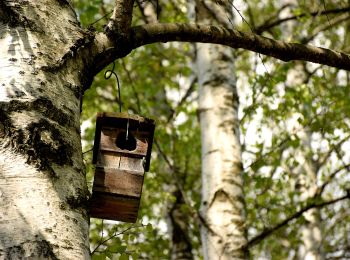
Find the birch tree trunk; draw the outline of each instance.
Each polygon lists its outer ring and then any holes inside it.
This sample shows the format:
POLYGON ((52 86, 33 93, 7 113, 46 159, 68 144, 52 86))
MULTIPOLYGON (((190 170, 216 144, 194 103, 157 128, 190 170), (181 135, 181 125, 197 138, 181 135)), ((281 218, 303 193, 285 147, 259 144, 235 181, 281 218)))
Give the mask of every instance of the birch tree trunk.
POLYGON ((81 73, 83 65, 82 61, 66 62, 65 55, 68 51, 73 57, 76 43, 84 37, 72 7, 65 1, 34 0, 20 1, 7 0, 0 3, 0 170, 0 259, 89 259, 88 228, 88 218, 86 210, 86 202, 88 197, 81 151, 80 124, 79 120, 80 110, 79 96, 82 90, 83 77, 81 73))
MULTIPOLYGON (((307 224, 302 225, 300 230, 302 241, 298 254, 299 259, 312 260, 324 260, 324 254, 322 248, 322 236, 319 209, 314 208, 303 214, 307 224)), ((312 134, 306 126, 304 129, 300 131, 300 135, 304 151, 299 151, 296 155, 301 165, 296 169, 299 183, 302 194, 301 199, 304 201, 314 196, 317 190, 317 167, 314 165, 311 154, 311 140, 312 134)), ((307 75, 301 63, 297 63, 288 73, 286 85, 292 87, 306 83, 307 75)), ((298 1, 294 0, 283 0, 280 5, 289 5, 290 7, 281 12, 280 17, 282 19, 293 15, 292 10, 298 6, 298 1)), ((290 21, 285 23, 282 29, 285 38, 293 38, 293 33, 297 25, 296 21, 290 21)))
MULTIPOLYGON (((232 50, 218 45, 197 44, 197 55, 196 59, 199 84, 199 108, 202 148, 202 200, 201 211, 207 224, 202 225, 201 232, 204 259, 231 259, 246 259, 248 254, 245 248, 246 242, 246 235, 241 155, 241 151, 239 139, 238 98, 234 73, 234 62, 232 50)), ((197 1, 196 7, 197 23, 215 23, 212 18, 212 14, 208 13, 207 1, 197 1)), ((232 12, 231 1, 220 1, 221 4, 215 4, 215 12, 217 17, 223 18, 228 17, 232 18, 232 12)))

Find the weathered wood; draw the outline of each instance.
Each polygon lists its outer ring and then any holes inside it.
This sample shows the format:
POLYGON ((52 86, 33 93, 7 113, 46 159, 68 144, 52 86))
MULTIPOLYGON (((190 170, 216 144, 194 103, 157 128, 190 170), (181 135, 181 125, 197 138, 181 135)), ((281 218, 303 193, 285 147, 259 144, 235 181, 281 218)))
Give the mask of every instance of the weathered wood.
POLYGON ((99 155, 96 164, 97 167, 118 168, 122 170, 127 170, 131 171, 144 172, 144 159, 136 158, 130 158, 122 156, 118 153, 106 151, 102 151, 99 155))
POLYGON ((137 219, 138 211, 140 200, 135 198, 129 197, 125 197, 123 196, 100 192, 95 192, 92 197, 90 201, 90 216, 97 218, 113 220, 117 220, 127 222, 135 223, 137 219))
POLYGON ((101 150, 118 152, 121 154, 129 154, 128 157, 136 157, 145 156, 145 161, 144 168, 147 172, 149 169, 155 124, 154 120, 149 119, 136 115, 132 115, 125 113, 97 113, 96 129, 94 145, 93 162, 96 165, 99 151, 101 150), (127 130, 137 139, 137 146, 134 151, 130 151, 118 148, 116 144, 117 134, 127 130))
POLYGON ((111 193, 119 195, 124 195, 134 197, 140 200, 143 182, 143 172, 135 172, 116 169, 96 167, 94 182, 93 191, 104 192, 111 193))
POLYGON ((93 163, 96 165, 94 181, 90 206, 90 215, 94 217, 113 220, 119 220, 127 222, 135 222, 137 218, 139 204, 141 196, 145 170, 149 169, 152 141, 153 143, 154 121, 135 115, 130 115, 123 113, 99 113, 97 117, 93 159, 93 163))
POLYGON ((126 129, 119 129, 107 127, 103 127, 101 130, 100 149, 100 150, 109 151, 113 151, 125 154, 138 156, 139 157, 144 157, 147 155, 148 143, 146 138, 149 136, 149 133, 133 131, 129 131, 129 135, 135 138, 136 140, 136 149, 132 150, 121 149, 121 148, 117 146, 116 142, 119 134, 126 131, 126 129))

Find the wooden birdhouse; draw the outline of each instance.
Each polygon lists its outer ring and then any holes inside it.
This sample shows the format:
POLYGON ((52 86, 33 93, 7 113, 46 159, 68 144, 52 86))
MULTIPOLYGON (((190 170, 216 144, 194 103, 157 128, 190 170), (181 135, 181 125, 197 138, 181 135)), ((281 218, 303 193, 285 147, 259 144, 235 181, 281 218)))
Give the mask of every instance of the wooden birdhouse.
POLYGON ((95 165, 95 174, 90 205, 90 215, 91 217, 128 222, 136 222, 139 208, 144 177, 144 173, 149 170, 151 151, 152 147, 155 124, 153 120, 141 117, 137 115, 130 115, 126 113, 97 113, 96 129, 93 153, 93 162, 95 165))

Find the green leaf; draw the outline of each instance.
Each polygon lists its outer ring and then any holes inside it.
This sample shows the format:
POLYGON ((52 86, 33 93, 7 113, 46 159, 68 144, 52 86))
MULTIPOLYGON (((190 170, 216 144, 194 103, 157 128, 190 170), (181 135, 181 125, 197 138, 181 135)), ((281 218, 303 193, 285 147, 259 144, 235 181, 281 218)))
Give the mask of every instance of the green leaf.
POLYGON ((129 255, 124 253, 122 254, 121 255, 119 259, 120 260, 129 260, 129 255))
POLYGON ((93 254, 92 256, 92 260, 106 260, 106 255, 103 253, 99 253, 101 254, 93 254))
POLYGON ((153 231, 153 227, 151 223, 148 223, 146 227, 147 232, 152 232, 153 231))

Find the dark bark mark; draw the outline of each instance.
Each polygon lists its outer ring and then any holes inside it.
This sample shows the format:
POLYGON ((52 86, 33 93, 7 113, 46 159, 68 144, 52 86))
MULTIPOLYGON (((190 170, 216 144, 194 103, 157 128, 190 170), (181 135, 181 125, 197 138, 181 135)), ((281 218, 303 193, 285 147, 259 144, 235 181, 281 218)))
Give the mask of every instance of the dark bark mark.
POLYGON ((27 151, 27 154, 30 155, 28 163, 32 163, 34 162, 39 169, 50 169, 51 162, 61 165, 73 165, 72 159, 73 151, 73 147, 62 138, 60 131, 56 127, 56 126, 45 119, 41 119, 39 122, 30 124, 27 128, 28 134, 27 139, 25 144, 22 145, 28 146, 27 151), (48 143, 43 137, 47 131, 50 135, 50 140, 48 143), (30 154, 28 154, 29 150, 30 154))
MULTIPOLYGON (((12 100, 8 103, 4 103, 0 102, 0 111, 2 110, 5 114, 9 114, 9 112, 33 111, 36 111, 43 115, 43 117, 47 118, 57 123, 62 126, 69 127, 75 127, 75 121, 72 116, 70 116, 60 109, 56 108, 50 99, 44 97, 40 97, 32 102, 23 102, 16 100, 12 100)), ((34 88, 29 86, 26 86, 26 89, 30 90, 34 88)), ((19 94, 21 93, 16 93, 19 94)))
POLYGON ((11 27, 23 26, 23 27, 31 29, 32 31, 36 31, 37 29, 34 22, 29 20, 24 16, 21 14, 21 10, 22 6, 26 4, 26 1, 12 1, 12 5, 7 4, 6 1, 1 1, 0 4, 0 21, 10 26, 11 27))
POLYGON ((20 23, 20 19, 19 16, 10 6, 6 5, 6 3, 5 1, 1 1, 0 4, 0 21, 4 23, 4 24, 8 24, 9 26, 14 27, 20 23))
POLYGON ((74 210, 75 209, 86 209, 88 205, 89 201, 89 197, 87 192, 84 190, 78 189, 76 192, 77 195, 75 196, 69 196, 66 198, 66 202, 69 207, 74 210))
MULTIPOLYGON (((5 252, 6 257, 4 258, 9 260, 14 259, 43 259, 58 260, 58 259, 53 252, 53 247, 48 241, 42 240, 40 241, 27 241, 19 245, 8 248, 5 252)), ((2 252, 1 251, 0 254, 0 258, 2 254, 2 252)))
POLYGON ((72 145, 64 140, 61 136, 60 131, 55 124, 46 119, 41 119, 37 122, 30 123, 25 129, 20 129, 15 127, 9 115, 10 114, 6 106, 0 106, 0 136, 7 145, 11 147, 16 151, 24 155, 27 159, 27 163, 33 165, 39 169, 48 171, 52 177, 56 177, 54 171, 51 166, 53 163, 61 165, 73 165, 72 158, 74 149, 72 145))

